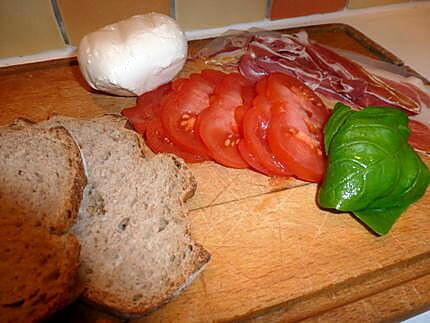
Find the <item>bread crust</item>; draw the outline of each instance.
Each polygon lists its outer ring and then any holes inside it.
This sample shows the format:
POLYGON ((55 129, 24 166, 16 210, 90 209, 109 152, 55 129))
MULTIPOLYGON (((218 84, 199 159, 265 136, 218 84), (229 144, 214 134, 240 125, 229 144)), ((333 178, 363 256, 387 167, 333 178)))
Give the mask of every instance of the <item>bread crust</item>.
MULTIPOLYGON (((189 253, 189 260, 180 266, 185 266, 182 273, 176 274, 174 281, 170 281, 170 287, 164 287, 159 293, 141 301, 131 302, 131 295, 124 297, 120 294, 112 294, 101 286, 94 285, 90 278, 86 278, 85 269, 81 270, 81 276, 86 288, 81 298, 87 303, 122 317, 138 317, 156 309, 167 302, 178 294, 197 276, 210 260, 210 254, 200 245, 192 241, 188 222, 186 218, 187 210, 184 204, 194 193, 196 189, 196 180, 183 160, 173 155, 163 154, 157 155, 150 158, 145 157, 146 146, 142 138, 132 130, 126 128, 127 121, 124 117, 116 115, 105 115, 91 119, 76 119, 64 117, 54 117, 41 126, 48 127, 62 125, 66 127, 81 147, 88 167, 88 183, 96 192, 100 183, 99 178, 93 178, 96 170, 106 169, 106 174, 110 174, 103 161, 97 161, 95 156, 85 155, 97 151, 97 156, 108 156, 113 159, 123 160, 123 155, 117 156, 118 152, 110 151, 106 153, 103 149, 113 140, 111 136, 117 131, 122 134, 118 137, 124 138, 125 142, 118 142, 115 147, 122 144, 134 160, 132 167, 154 167, 154 165, 162 165, 171 173, 155 175, 154 176, 166 176, 165 180, 172 188, 171 196, 157 196, 157 199, 173 199, 176 210, 170 216, 180 223, 174 225, 183 225, 184 239, 178 246, 182 244, 185 252, 189 253), (91 134, 99 137, 106 136, 105 140, 99 138, 93 140, 88 137, 92 130, 88 130, 90 126, 103 128, 106 133, 91 134), (85 145, 91 145, 90 150, 85 145)), ((121 217, 117 214, 86 214, 86 205, 82 205, 79 220, 74 231, 78 237, 86 240, 83 244, 83 252, 85 253, 87 244, 92 244, 91 235, 87 230, 88 226, 94 228, 103 225, 107 225, 105 221, 94 222, 97 217, 105 216, 113 221, 121 217)), ((96 231, 106 232, 104 237, 101 232, 95 239, 99 241, 112 240, 103 245, 105 249, 109 244, 122 243, 112 241, 113 237, 107 234, 111 229, 100 228, 96 231)), ((130 183, 116 182, 109 182, 110 187, 125 185, 130 185, 130 183)), ((103 201, 116 199, 116 196, 103 196, 103 190, 100 194, 103 201)), ((91 272, 100 270, 91 265, 91 272)), ((107 181, 111 181, 111 176, 106 175, 107 181)), ((106 259, 106 262, 114 262, 114 259, 106 259)), ((128 215, 126 211, 122 211, 124 217, 128 215)), ((145 295, 145 288, 140 291, 145 295)), ((127 169, 127 164, 121 165, 127 169)), ((88 193, 84 199, 88 200, 88 193)), ((137 190, 146 190, 141 187, 137 190)))
POLYGON ((109 301, 113 297, 106 293, 92 290, 88 290, 82 294, 81 299, 86 303, 96 308, 107 312, 120 318, 131 319, 136 319, 155 311, 182 293, 183 290, 191 284, 206 267, 210 261, 211 257, 210 253, 199 244, 195 244, 195 247, 199 249, 196 256, 193 270, 185 274, 186 278, 180 281, 175 282, 171 289, 162 295, 152 300, 152 302, 138 306, 132 306, 132 304, 126 303, 119 303, 116 301, 109 301))
MULTIPOLYGON (((67 232, 76 221, 80 203, 82 199, 84 189, 87 183, 87 177, 86 177, 79 147, 67 129, 61 126, 54 127, 49 129, 42 129, 32 122, 22 118, 7 126, 0 127, 0 132, 8 136, 7 132, 13 132, 16 134, 22 133, 23 138, 31 136, 40 136, 45 135, 51 140, 62 145, 64 153, 68 163, 68 168, 63 170, 69 172, 71 181, 68 185, 64 203, 61 208, 56 209, 60 212, 55 218, 49 217, 49 223, 43 222, 42 224, 48 227, 50 231, 61 233, 67 232)), ((36 187, 39 183, 33 183, 36 187)), ((52 174, 47 175, 52 177, 52 174)))
POLYGON ((19 119, 12 124, 0 128, 1 146, 8 148, 0 156, 2 167, 2 178, 0 214, 0 288, 0 322, 37 322, 49 318, 52 314, 75 300, 83 290, 78 285, 78 274, 80 263, 80 244, 75 236, 67 232, 76 220, 85 185, 87 181, 79 148, 69 132, 62 126, 46 129, 41 128, 29 120, 19 119), (60 159, 49 159, 56 156, 60 159), (57 183, 63 185, 53 187, 57 183))
POLYGON ((49 131, 53 132, 58 139, 63 141, 66 146, 69 147, 72 155, 69 160, 70 166, 75 172, 70 192, 68 196, 66 208, 63 216, 66 221, 64 224, 52 229, 61 232, 67 232, 76 221, 84 189, 87 183, 87 177, 86 177, 80 150, 79 146, 77 144, 67 129, 61 126, 58 127, 50 128, 49 131))

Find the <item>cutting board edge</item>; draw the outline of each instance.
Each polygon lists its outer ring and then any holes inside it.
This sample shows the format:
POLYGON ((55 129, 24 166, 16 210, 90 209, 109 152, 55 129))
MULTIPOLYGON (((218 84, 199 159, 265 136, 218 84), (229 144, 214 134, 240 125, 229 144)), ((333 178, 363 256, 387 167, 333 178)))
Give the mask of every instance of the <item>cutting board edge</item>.
POLYGON ((430 251, 402 261, 397 262, 377 270, 366 273, 359 276, 347 279, 335 285, 327 285, 319 290, 275 305, 260 309, 253 310, 243 315, 226 320, 222 319, 219 322, 226 322, 231 320, 244 322, 256 319, 260 320, 266 316, 270 316, 274 312, 280 312, 283 317, 282 322, 303 320, 334 309, 379 293, 389 289, 430 274, 430 251), (375 282, 375 286, 371 285, 375 282))

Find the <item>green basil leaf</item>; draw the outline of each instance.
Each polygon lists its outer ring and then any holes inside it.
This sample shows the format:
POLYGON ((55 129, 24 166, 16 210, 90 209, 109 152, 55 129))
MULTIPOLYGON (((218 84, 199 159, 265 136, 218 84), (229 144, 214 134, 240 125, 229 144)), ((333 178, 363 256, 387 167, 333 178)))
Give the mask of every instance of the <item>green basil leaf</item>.
POLYGON ((339 102, 334 105, 332 117, 328 120, 326 125, 324 129, 324 139, 325 153, 328 154, 330 144, 333 138, 336 133, 340 128, 353 111, 352 112, 351 108, 339 102))
POLYGON ((419 199, 425 193, 430 180, 430 174, 426 166, 409 145, 407 141, 409 136, 408 117, 401 111, 396 109, 383 107, 369 107, 359 111, 354 111, 342 104, 337 104, 324 130, 325 140, 325 149, 328 154, 328 165, 324 180, 318 192, 318 202, 321 207, 326 208, 352 212, 378 234, 383 234, 387 233, 401 213, 412 203, 419 199))
POLYGON ((387 209, 384 208, 380 209, 368 209, 359 211, 355 211, 354 214, 357 217, 373 231, 379 235, 383 235, 388 233, 396 221, 405 210, 408 207, 394 207, 387 209))

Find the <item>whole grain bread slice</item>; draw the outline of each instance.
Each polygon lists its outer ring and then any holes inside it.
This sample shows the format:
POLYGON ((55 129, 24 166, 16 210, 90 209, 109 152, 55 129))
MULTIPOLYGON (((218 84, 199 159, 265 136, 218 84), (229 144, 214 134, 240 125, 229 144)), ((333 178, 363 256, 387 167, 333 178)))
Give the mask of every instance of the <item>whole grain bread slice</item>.
POLYGON ((108 115, 88 120, 61 117, 55 117, 43 123, 44 127, 64 126, 72 135, 80 147, 84 157, 88 175, 88 183, 81 206, 78 222, 72 229, 82 244, 80 276, 85 286, 84 298, 91 303, 96 304, 123 316, 139 316, 158 307, 179 293, 204 267, 210 259, 209 253, 201 246, 193 241, 190 235, 184 202, 193 195, 195 188, 194 178, 183 161, 171 155, 160 155, 150 158, 145 158, 142 153, 143 143, 136 133, 125 128, 126 119, 119 116, 108 115))
POLYGON ((24 215, 29 215, 50 230, 58 232, 66 232, 76 220, 86 180, 79 148, 67 130, 63 127, 55 127, 47 130, 39 128, 27 122, 21 122, 11 125, 0 127, 0 212, 5 213, 24 215))
POLYGON ((0 322, 37 322, 47 318, 56 311, 73 301, 77 296, 77 290, 79 258, 80 249, 78 240, 71 234, 58 235, 51 232, 38 221, 34 221, 31 217, 1 212, 0 217, 0 322))

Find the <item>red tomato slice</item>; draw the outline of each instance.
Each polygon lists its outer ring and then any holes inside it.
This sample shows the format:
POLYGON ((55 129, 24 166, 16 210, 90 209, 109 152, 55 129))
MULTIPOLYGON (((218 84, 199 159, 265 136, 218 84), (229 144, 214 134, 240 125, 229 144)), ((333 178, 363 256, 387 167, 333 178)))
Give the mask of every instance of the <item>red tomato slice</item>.
POLYGON ((256 93, 259 95, 266 95, 267 85, 267 77, 264 78, 257 82, 256 87, 255 85, 256 93))
POLYGON ((197 117, 201 112, 209 106, 209 94, 206 93, 207 89, 207 84, 200 84, 198 80, 195 78, 182 84, 181 89, 171 95, 169 99, 165 101, 162 107, 161 122, 166 133, 173 143, 177 144, 181 149, 191 153, 207 157, 209 156, 208 150, 201 141, 200 137, 196 135, 195 124, 197 117))
POLYGON ((276 103, 272 108, 272 121, 268 129, 267 136, 269 146, 275 155, 282 163, 286 164, 293 174, 299 178, 307 181, 316 182, 321 181, 325 170, 325 160, 322 151, 322 145, 319 140, 308 131, 305 121, 307 117, 306 113, 297 102, 290 102, 288 103, 276 103))
POLYGON ((188 79, 184 78, 180 78, 173 81, 172 80, 172 85, 171 85, 173 90, 175 91, 179 91, 182 87, 182 86, 188 82, 188 79))
POLYGON ((263 166, 251 152, 247 147, 243 138, 241 139, 238 145, 238 149, 244 161, 251 166, 254 170, 258 171, 263 174, 270 176, 271 176, 269 171, 263 167, 263 166))
POLYGON ((248 107, 244 105, 239 105, 235 110, 235 120, 238 127, 236 131, 240 133, 241 137, 243 137, 243 128, 242 130, 243 120, 246 113, 249 108, 248 107))
POLYGON ((155 106, 159 104, 161 99, 170 92, 172 88, 172 84, 171 83, 167 83, 158 87, 158 88, 149 92, 147 92, 141 95, 137 98, 137 105, 146 106, 155 106))
POLYGON ((228 75, 220 71, 216 70, 208 69, 204 69, 206 70, 202 70, 201 73, 202 77, 206 79, 208 81, 215 87, 219 84, 220 84, 223 79, 228 75))
POLYGON ((248 151, 254 156, 266 171, 265 174, 271 176, 288 176, 293 174, 288 169, 287 165, 283 164, 273 153, 269 147, 266 137, 268 128, 271 121, 271 103, 266 97, 259 95, 254 100, 254 106, 248 110, 243 119, 243 133, 244 141, 248 151))
POLYGON ((121 112, 122 115, 126 117, 133 127, 138 133, 143 134, 146 132, 147 125, 151 119, 153 119, 155 116, 154 112, 150 109, 143 109, 143 108, 136 105, 136 106, 128 108, 123 109, 121 112))
POLYGON ((152 91, 145 93, 137 98, 137 102, 136 106, 129 108, 123 109, 121 112, 131 123, 137 132, 144 134, 146 130, 147 124, 155 117, 160 114, 160 103, 163 99, 171 90, 171 84, 169 83, 164 85, 163 85, 152 91))
POLYGON ((238 149, 238 145, 241 137, 239 124, 237 118, 242 118, 244 107, 248 105, 248 101, 252 101, 254 94, 252 86, 244 77, 237 73, 233 73, 227 75, 216 88, 214 94, 211 98, 210 107, 202 112, 199 117, 198 124, 198 133, 204 143, 208 149, 213 159, 226 166, 236 168, 245 168, 249 166, 242 158, 238 149))
POLYGON ((215 91, 216 94, 221 95, 223 101, 227 101, 225 104, 237 107, 237 106, 242 105, 251 106, 254 98, 255 94, 252 84, 246 79, 241 75, 237 73, 228 74, 216 88, 215 91))
POLYGON ((275 155, 283 164, 288 165, 288 169, 296 176, 301 179, 313 182, 317 182, 321 181, 325 170, 325 159, 323 155, 323 135, 322 133, 323 127, 329 116, 329 112, 317 95, 315 94, 301 82, 287 75, 279 73, 275 73, 269 76, 266 91, 268 97, 272 102, 272 116, 271 123, 267 132, 267 139, 270 148, 275 155))
POLYGON ((235 119, 235 109, 230 107, 226 107, 219 104, 215 104, 202 112, 199 116, 198 126, 199 124, 198 132, 202 140, 208 149, 212 158, 221 164, 229 167, 238 168, 247 168, 248 164, 242 159, 237 146, 240 141, 240 134, 238 130, 239 128, 235 119))
POLYGON ((204 78, 201 74, 194 73, 189 76, 189 81, 186 85, 182 91, 187 91, 190 87, 194 91, 202 92, 206 94, 212 94, 216 86, 209 81, 204 78))
POLYGON ((162 126, 160 119, 155 118, 148 123, 146 133, 146 143, 151 150, 156 153, 171 153, 176 155, 182 158, 187 162, 192 163, 201 162, 207 160, 204 156, 196 155, 182 150, 177 146, 172 143, 166 135, 162 126))
POLYGON ((316 135, 322 139, 322 129, 330 116, 330 112, 319 97, 309 88, 303 83, 297 79, 282 73, 273 73, 268 77, 266 93, 270 101, 275 102, 289 102, 292 97, 295 101, 299 103, 309 117, 305 121, 307 124, 309 131, 316 135))

